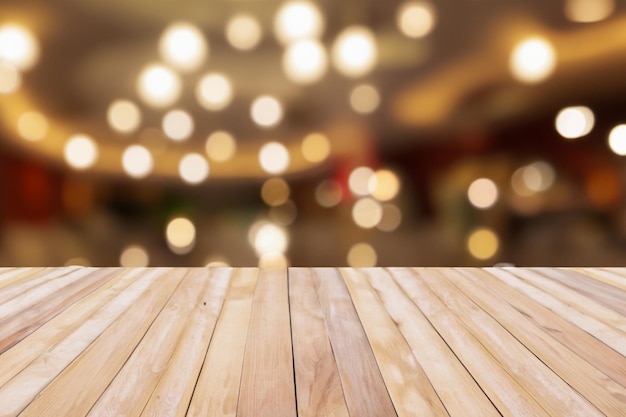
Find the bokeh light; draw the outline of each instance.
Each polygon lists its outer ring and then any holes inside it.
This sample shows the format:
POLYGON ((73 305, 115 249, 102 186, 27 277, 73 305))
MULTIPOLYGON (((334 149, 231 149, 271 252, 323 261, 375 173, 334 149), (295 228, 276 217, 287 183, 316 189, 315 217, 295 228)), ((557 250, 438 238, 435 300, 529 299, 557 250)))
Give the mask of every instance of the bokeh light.
POLYGON ((347 257, 347 262, 350 267, 372 267, 376 266, 377 262, 377 254, 375 250, 371 245, 367 243, 362 242, 354 245, 350 248, 347 257))
POLYGON ((235 138, 228 132, 224 131, 214 131, 207 139, 205 143, 205 151, 210 159, 217 162, 224 162, 230 160, 235 155, 237 146, 235 138))
POLYGON ((162 129, 166 136, 172 140, 178 142, 186 140, 192 135, 194 128, 194 121, 190 114, 182 110, 177 109, 167 112, 162 121, 162 129))
POLYGON ((283 44, 288 44, 296 40, 320 37, 324 29, 324 23, 323 16, 315 4, 308 1, 289 1, 282 4, 275 16, 274 23, 274 32, 277 39, 283 44))
POLYGON ((153 168, 154 161, 152 155, 148 149, 140 145, 132 145, 126 148, 122 156, 122 166, 124 170, 130 177, 140 179, 138 178, 143 178, 150 174, 153 168))
POLYGON ((206 109, 212 111, 218 111, 228 106, 232 100, 233 96, 233 90, 231 82, 225 75, 218 73, 209 73, 202 77, 196 87, 196 97, 200 105, 206 109))
POLYGON ((212 254, 206 258, 205 263, 206 267, 230 267, 230 263, 227 258, 220 254, 212 254))
POLYGON ((436 14, 435 9, 431 3, 424 1, 410 1, 400 5, 397 12, 396 19, 396 23, 400 31, 405 35, 411 38, 421 38, 431 33, 436 23, 436 14))
POLYGON ((497 253, 500 244, 498 237, 491 229, 485 228, 478 228, 470 234, 467 240, 467 248, 470 254, 475 258, 479 260, 486 260, 492 258, 497 253))
POLYGON ((302 84, 311 84, 321 79, 327 71, 328 64, 328 60, 325 48, 319 41, 310 39, 305 39, 294 42, 287 46, 284 53, 282 62, 283 66, 283 70, 288 79, 295 83, 302 84))
POLYGON ((34 111, 29 111, 24 113, 19 117, 17 125, 18 134, 24 139, 30 141, 38 141, 42 140, 47 136, 49 128, 49 123, 46 117, 41 113, 34 111))
POLYGON ((29 29, 17 24, 10 23, 0 26, 0 61, 4 61, 11 64, 20 71, 25 71, 33 68, 39 58, 40 50, 38 41, 29 29))
POLYGON ((267 128, 275 126, 281 121, 283 114, 283 109, 281 103, 275 98, 271 96, 265 95, 256 98, 253 102, 251 108, 251 116, 254 122, 259 126, 267 128))
POLYGON ((119 133, 128 134, 137 130, 141 122, 141 113, 137 105, 128 100, 116 100, 110 104, 107 113, 107 120, 110 128, 119 133))
POLYGON ((170 250, 176 254, 181 255, 189 253, 195 245, 196 239, 196 229, 194 224, 187 217, 176 217, 167 224, 165 232, 166 241, 170 250))
POLYGON ((169 25, 163 33, 159 41, 159 50, 161 58, 167 63, 178 70, 187 72, 198 69, 204 62, 208 54, 208 45, 201 31, 195 26, 189 23, 183 22, 176 22, 169 25))
POLYGON ((269 142, 262 146, 259 152, 259 162, 262 169, 269 174, 279 174, 285 172, 289 166, 290 162, 290 157, 289 152, 285 146, 277 142, 269 142))
POLYGON ((594 126, 595 122, 595 118, 594 114, 590 108, 583 106, 576 106, 574 107, 568 107, 559 111, 555 120, 555 126, 558 133, 563 137, 567 139, 576 139, 584 136, 590 133, 594 126))
POLYGON ((161 108, 171 105, 179 99, 182 88, 182 83, 180 77, 174 72, 166 66, 158 64, 150 64, 142 70, 138 78, 137 85, 137 93, 144 103, 154 107, 161 108))
POLYGON ((261 190, 261 196, 263 200, 267 205, 272 206, 278 206, 285 203, 288 199, 290 194, 290 188, 286 181, 281 178, 270 178, 263 183, 261 190))
POLYGON ((381 204, 377 201, 369 197, 365 197, 356 201, 352 209, 352 217, 356 225, 365 229, 370 229, 376 226, 382 220, 383 210, 381 204))
POLYGON ((22 79, 21 75, 17 68, 13 65, 7 62, 0 61, 0 94, 7 95, 13 93, 19 89, 21 85, 22 79))
POLYGON ((195 185, 204 181, 208 178, 210 169, 209 168, 209 164, 203 156, 197 153, 189 153, 182 158, 179 163, 179 175, 183 181, 189 184, 195 185))
POLYGON ((315 200, 320 206, 328 208, 333 207, 337 205, 341 202, 343 195, 342 187, 338 182, 334 180, 329 179, 323 181, 319 183, 315 190, 315 200))
POLYGON ((251 229, 251 236, 254 248, 258 256, 261 256, 272 253, 283 253, 287 250, 289 242, 287 231, 282 227, 266 221, 262 221, 259 223, 255 223, 251 229))
POLYGON ((367 114, 372 113, 379 107, 381 99, 379 92, 374 86, 367 84, 356 86, 352 91, 349 98, 351 106, 356 113, 367 114))
POLYGON ((91 263, 87 258, 83 257, 74 257, 69 259, 64 263, 65 268, 66 267, 70 267, 74 266, 83 267, 90 267, 91 263))
POLYGON ((387 201, 391 200, 397 196, 400 190, 400 181, 397 175, 393 171, 386 169, 382 169, 374 172, 370 177, 368 181, 368 191, 373 197, 380 201, 387 201))
POLYGON ((491 179, 485 178, 480 178, 473 181, 469 186, 467 195, 470 202, 474 207, 481 209, 486 209, 492 207, 497 202, 499 194, 497 185, 491 179))
POLYGON ((238 14, 229 19, 226 28, 226 37, 229 43, 235 48, 241 50, 250 50, 257 46, 261 39, 262 35, 262 27, 256 18, 247 14, 238 14))
POLYGON ((556 54, 552 44, 545 39, 537 37, 533 37, 522 41, 515 46, 510 56, 509 67, 512 74, 515 79, 523 83, 531 84, 541 82, 550 76, 553 72, 556 66, 556 54))
POLYGON ((402 221, 402 212, 399 207, 394 204, 388 203, 382 206, 382 216, 379 222, 376 226, 377 229, 386 232, 391 232, 397 229, 400 225, 402 221))
POLYGON ((119 262, 121 267, 147 267, 149 264, 149 256, 147 250, 143 247, 139 245, 130 245, 125 247, 120 256, 119 262))
POLYGON ((343 30, 338 36, 334 42, 332 49, 332 57, 333 63, 337 70, 345 76, 354 77, 360 77, 370 72, 376 66, 378 55, 375 36, 369 28, 362 26, 352 26, 343 30))
POLYGON ((361 166, 354 169, 350 174, 348 180, 348 185, 351 192, 355 195, 360 196, 364 196, 369 194, 369 184, 370 180, 374 174, 374 170, 369 167, 365 166, 361 166))
POLYGON ((566 17, 572 21, 584 23, 591 22, 595 22, 603 20, 610 16, 614 12, 615 6, 615 0, 566 0, 564 6, 564 10, 566 17))
POLYGON ((304 138, 301 145, 302 154, 305 160, 312 163, 318 163, 324 161, 330 155, 331 149, 330 141, 325 135, 318 133, 311 133, 304 138))
POLYGON ((547 190, 553 185, 555 178, 555 172, 551 165, 542 161, 537 161, 523 168, 522 176, 524 184, 529 190, 536 192, 541 192, 547 190))
POLYGON ((99 154, 98 148, 96 143, 90 136, 78 134, 80 135, 75 135, 69 138, 64 147, 64 156, 67 163, 73 168, 79 170, 84 170, 93 166, 97 161, 99 154))
POLYGON ((621 124, 616 126, 610 131, 609 136, 609 141, 608 141, 610 149, 616 154, 622 156, 626 155, 626 124, 621 124))
POLYGON ((295 220, 297 216, 297 206, 292 200, 288 200, 281 205, 275 206, 270 208, 268 215, 271 220, 278 225, 283 226, 288 226, 292 224, 295 220))
POLYGON ((289 265, 289 261, 285 254, 281 253, 267 253, 259 256, 258 268, 287 268, 289 265))

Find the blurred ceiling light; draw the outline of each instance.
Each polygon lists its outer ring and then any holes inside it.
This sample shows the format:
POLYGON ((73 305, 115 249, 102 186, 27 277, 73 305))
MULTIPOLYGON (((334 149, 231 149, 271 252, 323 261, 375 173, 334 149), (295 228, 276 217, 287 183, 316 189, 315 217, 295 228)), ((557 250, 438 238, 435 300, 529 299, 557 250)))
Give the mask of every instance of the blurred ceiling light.
POLYGON ((609 138, 609 146, 612 151, 616 154, 622 156, 626 155, 626 124, 621 124, 616 126, 610 131, 609 138))
POLYGON ((207 179, 209 175, 209 165, 205 158, 201 155, 197 153, 191 153, 186 155, 180 160, 179 167, 179 175, 185 182, 194 185, 199 184, 207 179))
POLYGON ((365 229, 370 229, 376 226, 382 219, 383 212, 381 204, 377 201, 368 197, 358 199, 355 203, 352 210, 352 217, 356 225, 365 229))
POLYGON ((230 160, 234 155, 236 151, 236 142, 233 136, 229 133, 225 131, 215 131, 207 139, 205 145, 205 150, 209 158, 217 162, 224 162, 230 160))
POLYGON ((485 178, 479 178, 472 182, 468 189, 468 199, 473 206, 480 209, 486 209, 491 207, 498 201, 498 189, 496 185, 492 180, 485 178))
POLYGON ((526 188, 534 192, 541 192, 547 190, 554 184, 555 176, 555 172, 553 167, 547 163, 542 161, 538 161, 524 167, 522 173, 522 179, 526 188))
POLYGON ((91 137, 84 135, 75 135, 70 137, 66 143, 64 149, 64 156, 67 163, 73 168, 80 170, 84 170, 89 168, 94 165, 98 157, 99 152, 95 141, 91 137))
POLYGON ((171 220, 167 225, 165 234, 167 243, 170 250, 176 254, 181 255, 189 253, 194 247, 196 239, 196 229, 193 223, 188 219, 184 217, 178 217, 171 220))
POLYGON ((311 84, 321 79, 327 71, 328 63, 327 55, 323 45, 319 41, 310 39, 305 39, 293 42, 286 47, 282 60, 283 70, 289 80, 295 83, 302 84, 311 84))
POLYGON ((582 137, 590 133, 594 126, 595 122, 594 114, 590 108, 583 106, 577 106, 575 107, 568 107, 561 110, 558 114, 555 120, 555 126, 558 133, 563 137, 567 139, 574 139, 582 137))
POLYGON ((555 68, 556 64, 556 55, 552 44, 545 39, 537 37, 533 37, 524 40, 516 45, 513 50, 510 57, 509 66, 511 72, 515 79, 521 82, 530 84, 541 82, 551 75, 555 68))
POLYGON ((20 25, 10 23, 0 26, 0 61, 5 61, 15 66, 18 70, 25 71, 31 69, 38 61, 40 52, 38 41, 30 30, 20 25))
POLYGON ((190 114, 182 110, 170 110, 164 117, 162 121, 162 127, 163 131, 167 137, 177 142, 186 140, 192 135, 194 128, 194 121, 190 114))
POLYGON ((392 204, 384 204, 382 207, 382 216, 380 222, 376 225, 377 229, 385 232, 389 232, 393 231, 397 229, 401 223, 402 219, 402 212, 396 205, 392 204))
POLYGON ((165 66, 158 64, 150 64, 142 70, 138 78, 137 87, 137 91, 143 102, 154 107, 162 108, 171 105, 179 99, 182 88, 180 77, 174 72, 165 66))
POLYGON ((183 22, 177 22, 169 25, 163 33, 159 41, 159 50, 161 58, 167 63, 178 70, 188 72, 198 69, 204 62, 208 54, 208 45, 201 31, 195 26, 191 24, 183 22))
POLYGON ((285 229, 272 223, 266 222, 267 221, 253 225, 253 234, 252 238, 253 246, 258 256, 262 256, 271 253, 284 253, 288 247, 289 241, 287 233, 285 229))
POLYGON ((125 267, 147 267, 149 264, 149 256, 145 248, 141 246, 137 245, 131 245, 126 247, 125 247, 120 256, 120 266, 125 267))
POLYGON ((12 93, 16 91, 20 88, 22 80, 21 74, 18 70, 13 64, 6 62, 0 61, 0 95, 3 94, 7 95, 12 93))
POLYGON ((238 14, 230 19, 227 24, 226 31, 226 36, 228 41, 234 48, 242 50, 249 50, 254 48, 260 41, 262 34, 262 29, 260 23, 253 16, 245 14, 238 14))
POLYGON ((400 31, 405 35, 411 38, 420 38, 425 36, 432 32, 436 22, 436 14, 435 9, 431 3, 423 1, 410 1, 400 5, 397 12, 396 19, 396 23, 400 31))
POLYGON ((251 116, 254 122, 259 126, 269 128, 277 125, 281 121, 283 114, 283 109, 281 104, 275 97, 264 95, 256 98, 253 102, 251 108, 251 116))
POLYGON ((274 24, 274 32, 276 37, 281 43, 285 45, 297 40, 308 38, 317 38, 321 36, 324 28, 324 18, 317 6, 313 3, 308 1, 288 1, 281 6, 275 15, 274 24))
POLYGON ((368 191, 373 197, 380 201, 389 201, 396 197, 400 189, 400 181, 397 175, 392 171, 385 169, 375 171, 373 175, 370 176, 368 183, 368 191))
POLYGON ((369 182, 374 173, 373 169, 365 166, 361 166, 354 169, 350 174, 348 180, 348 185, 351 192, 355 195, 360 196, 364 196, 369 194, 369 182))
POLYGON ((146 177, 152 171, 154 162, 151 152, 143 146, 139 145, 131 145, 123 151, 122 160, 122 166, 124 170, 129 176, 137 179, 146 177))
POLYGON ((566 0, 565 5, 565 16, 572 21, 584 23, 600 21, 605 19, 613 13, 615 8, 615 0, 566 0))
POLYGON ((141 113, 137 105, 130 101, 126 100, 115 100, 109 107, 107 113, 107 120, 110 127, 117 132, 127 134, 136 131, 141 122, 141 113))
POLYGON ((379 106, 381 99, 380 95, 377 89, 371 85, 366 84, 362 84, 353 89, 350 95, 350 103, 352 108, 357 112, 363 114, 368 114, 374 112, 379 106))
POLYGON ((324 161, 330 154, 331 149, 329 140, 325 135, 318 133, 311 133, 304 138, 301 145, 302 154, 305 160, 312 163, 318 163, 324 161))
POLYGON ((259 161, 262 169, 269 174, 279 174, 284 172, 288 168, 290 161, 290 157, 289 152, 285 146, 277 142, 269 142, 262 146, 259 152, 259 161))
POLYGON ((498 237, 491 229, 485 228, 478 228, 469 235, 467 242, 467 249, 473 257, 480 260, 484 260, 492 258, 497 252, 499 248, 499 241, 498 237))
POLYGON ((315 193, 315 198, 317 202, 320 206, 328 208, 333 207, 340 203, 343 195, 342 189, 340 184, 336 181, 330 179, 322 181, 316 188, 315 193))
POLYGON ((347 262, 350 267, 372 267, 376 266, 377 260, 377 256, 376 252, 372 246, 367 243, 357 243, 351 247, 348 253, 347 258, 347 262))
POLYGON ((283 204, 288 200, 290 192, 290 188, 286 181, 280 178, 272 178, 265 181, 262 186, 261 191, 261 196, 263 200, 267 205, 272 206, 277 206, 283 204))
POLYGON ((375 37, 371 30, 363 26, 352 26, 343 30, 335 40, 332 49, 332 57, 333 63, 337 70, 344 75, 351 77, 359 77, 366 74, 372 70, 376 64, 377 58, 377 49, 375 37))
POLYGON ((232 85, 229 79, 222 74, 216 73, 210 73, 202 77, 196 87, 196 98, 201 106, 208 110, 215 111, 221 110, 229 105, 233 97, 233 92, 232 85))
POLYGON ((18 120, 17 129, 20 136, 24 139, 30 141, 39 141, 45 138, 48 133, 49 127, 49 123, 45 116, 38 112, 32 111, 28 111, 21 115, 18 120))
POLYGON ((292 224, 295 220, 297 216, 297 208, 295 204, 292 200, 288 200, 283 204, 272 207, 269 211, 269 218, 277 224, 283 226, 288 226, 292 224))

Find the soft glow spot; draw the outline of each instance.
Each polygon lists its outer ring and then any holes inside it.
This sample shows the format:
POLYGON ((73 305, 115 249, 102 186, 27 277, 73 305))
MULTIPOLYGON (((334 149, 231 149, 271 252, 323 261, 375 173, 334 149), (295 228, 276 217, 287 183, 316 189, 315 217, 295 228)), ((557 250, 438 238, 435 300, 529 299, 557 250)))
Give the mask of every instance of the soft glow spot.
POLYGON ((208 52, 208 45, 202 33, 198 28, 188 23, 178 22, 168 26, 162 35, 159 41, 159 51, 162 59, 175 68, 182 71, 192 71, 200 67, 206 59, 208 52))
POLYGON ((205 261, 206 267, 229 267, 230 265, 229 261, 223 256, 219 254, 213 254, 208 257, 205 261))
POLYGON ((496 185, 492 180, 485 178, 479 178, 471 183, 468 189, 468 199, 473 206, 480 209, 487 209, 494 205, 498 199, 498 189, 496 185))
POLYGON ((233 94, 231 83, 227 77, 218 73, 211 73, 204 76, 197 85, 196 90, 196 98, 201 106, 208 110, 215 111, 220 110, 228 106, 232 100, 233 94))
POLYGON ((8 95, 16 91, 20 88, 22 79, 20 72, 18 71, 16 67, 9 63, 0 61, 0 94, 8 95))
POLYGON ((16 67, 18 70, 25 71, 32 68, 37 62, 39 58, 39 45, 36 39, 30 30, 17 24, 7 24, 0 26, 0 61, 6 61, 16 67))
POLYGON ((230 133, 223 131, 216 131, 209 136, 205 144, 205 150, 209 158, 217 162, 224 162, 230 160, 234 155, 236 151, 236 141, 230 133))
POLYGON ((612 151, 616 154, 622 156, 626 155, 626 124, 622 124, 615 127, 610 131, 609 138, 609 146, 612 151))
POLYGON ((297 216, 297 208, 295 204, 292 200, 287 200, 285 203, 271 208, 269 211, 269 216, 272 221, 279 225, 284 226, 288 226, 292 224, 295 220, 297 216))
POLYGON ((280 178, 272 178, 265 181, 262 187, 261 191, 261 195, 263 200, 267 205, 272 206, 278 206, 284 203, 288 200, 290 192, 290 188, 286 181, 280 178))
POLYGON ((307 39, 297 41, 292 43, 287 47, 283 56, 283 70, 289 80, 301 84, 308 84, 316 82, 323 77, 327 70, 328 62, 326 51, 321 43, 316 40, 307 39))
POLYGON ((254 48, 260 41, 262 34, 262 29, 260 24, 253 16, 245 14, 240 14, 233 17, 228 21, 226 29, 226 36, 229 43, 234 47, 241 50, 249 50, 254 48))
POLYGON ((479 228, 471 233, 467 241, 467 248, 471 255, 477 259, 484 260, 492 258, 497 252, 499 248, 499 240, 496 234, 491 229, 483 228, 479 228))
POLYGON ((289 265, 289 261, 287 257, 282 253, 268 253, 260 256, 258 266, 260 268, 287 268, 289 265))
POLYGON ((189 113, 181 110, 172 110, 165 115, 162 122, 162 128, 167 137, 175 141, 183 141, 189 138, 193 132, 194 128, 194 122, 189 113))
POLYGON ((355 195, 360 196, 364 196, 369 194, 369 182, 371 178, 374 174, 374 171, 370 168, 365 166, 361 166, 354 169, 349 176, 348 181, 348 185, 351 192, 355 195))
POLYGON ((425 36, 432 32, 436 22, 436 15, 434 7, 429 2, 415 1, 403 3, 398 9, 396 17, 396 23, 401 32, 405 35, 412 38, 420 38, 425 36))
POLYGON ((565 3, 565 14, 567 18, 573 21, 583 23, 600 21, 605 19, 613 13, 615 8, 615 0, 567 0, 565 3))
POLYGON ((402 212, 396 205, 392 204, 384 204, 382 207, 382 217, 380 221, 377 225, 377 229, 385 232, 389 232, 393 231, 397 229, 401 223, 402 219, 402 212))
POLYGON ((343 30, 339 35, 335 41, 332 48, 332 55, 333 63, 337 69, 343 74, 350 77, 358 77, 366 74, 372 70, 376 64, 377 58, 377 49, 374 35, 370 29, 360 26, 354 26, 343 30))
POLYGON ((542 161, 537 161, 523 168, 522 176, 525 187, 534 192, 541 192, 547 190, 553 185, 555 177, 555 173, 552 166, 542 161))
POLYGON ((324 28, 324 23, 322 14, 314 3, 307 1, 290 1, 283 4, 277 12, 274 21, 274 31, 277 38, 282 44, 287 44, 293 41, 308 38, 317 38, 321 36, 324 28))
POLYGON ((98 149, 94 140, 88 136, 84 135, 74 135, 66 143, 64 149, 64 154, 66 162, 72 167, 79 170, 84 170, 89 168, 94 165, 98 157, 98 149))
POLYGON ((400 181, 397 176, 393 171, 382 169, 384 170, 378 170, 369 178, 368 185, 368 191, 373 197, 380 201, 389 201, 396 197, 400 189, 400 181))
POLYGON ((131 245, 126 247, 123 251, 120 256, 120 266, 125 267, 147 267, 149 264, 149 256, 145 248, 141 246, 137 245, 131 245))
POLYGON ((89 267, 91 266, 91 262, 87 259, 83 257, 75 257, 68 260, 67 260, 64 266, 68 267, 72 266, 89 267))
POLYGON ((282 118, 283 114, 282 106, 276 98, 267 95, 256 98, 253 102, 251 108, 251 116, 254 122, 260 126, 269 128, 278 124, 282 118))
POLYGON ((140 97, 145 103, 154 107, 162 108, 170 105, 177 101, 180 96, 182 88, 180 77, 170 69, 162 65, 156 64, 151 64, 142 70, 139 76, 137 84, 137 91, 140 97))
POLYGON ((179 167, 179 174, 185 182, 193 185, 198 184, 206 180, 209 175, 209 165, 205 158, 201 155, 197 153, 191 153, 186 155, 180 160, 179 167))
POLYGON ((262 147, 259 153, 259 161, 261 166, 264 171, 270 174, 280 174, 287 170, 290 162, 290 156, 286 147, 278 142, 269 142, 262 147))
POLYGON ((165 234, 167 243, 171 251, 179 255, 188 254, 193 248, 196 241, 196 229, 193 223, 188 219, 184 217, 178 217, 171 220, 167 225, 165 234))
POLYGON ((574 139, 582 137, 590 133, 594 126, 595 122, 594 113, 588 107, 582 106, 577 106, 575 107, 568 107, 561 110, 558 114, 555 121, 555 126, 558 133, 563 137, 567 139, 574 139))
POLYGON ((269 222, 265 222, 253 225, 254 230, 252 238, 254 248, 258 256, 260 256, 271 253, 284 253, 288 246, 288 236, 286 231, 281 227, 269 222))
POLYGON ((372 267, 376 266, 377 260, 377 256, 376 252, 372 246, 366 243, 357 243, 350 248, 347 258, 347 262, 350 267, 372 267))
POLYGON ((540 38, 531 38, 523 41, 516 45, 511 55, 509 65, 511 71, 514 78, 523 83, 537 83, 542 81, 552 74, 556 65, 556 57, 554 48, 547 40, 540 38))
POLYGON ((330 142, 326 136, 318 133, 312 133, 305 137, 301 145, 301 149, 304 159, 312 163, 318 163, 324 161, 330 154, 331 149, 330 142))
POLYGON ((374 227, 381 221, 383 213, 382 207, 380 203, 372 198, 367 197, 357 200, 352 209, 352 216, 356 225, 362 228, 369 229, 374 227))
POLYGON ((358 113, 367 114, 374 112, 378 107, 381 100, 380 95, 377 89, 370 85, 365 84, 357 86, 353 89, 350 95, 350 103, 353 109, 358 113))
POLYGON ((19 135, 24 139, 30 141, 39 141, 45 138, 48 132, 49 124, 45 116, 40 113, 33 111, 29 111, 24 113, 19 117, 17 127, 19 135))
POLYGON ((124 152, 122 156, 122 165, 124 170, 130 177, 137 178, 143 178, 150 174, 153 168, 153 157, 149 150, 142 146, 138 145, 130 145, 124 152))
POLYGON ((340 184, 333 180, 324 180, 316 187, 315 194, 315 198, 317 202, 320 206, 328 208, 333 207, 340 203, 343 195, 342 189, 340 184))
POLYGON ((134 132, 139 126, 141 122, 141 113, 138 107, 133 103, 127 100, 115 100, 109 107, 107 113, 107 120, 111 128, 115 131, 126 134, 134 132))

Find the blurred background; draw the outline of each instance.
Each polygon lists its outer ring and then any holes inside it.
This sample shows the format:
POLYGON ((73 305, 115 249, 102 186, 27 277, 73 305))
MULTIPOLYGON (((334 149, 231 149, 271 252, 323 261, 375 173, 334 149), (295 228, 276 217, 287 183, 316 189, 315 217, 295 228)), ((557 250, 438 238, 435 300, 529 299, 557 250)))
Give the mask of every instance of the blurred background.
POLYGON ((239 0, 0 0, 0 265, 11 266, 166 266, 230 265, 235 266, 451 266, 456 265, 623 266, 626 247, 626 27, 625 0, 440 0, 399 2, 374 0, 310 1, 239 0))

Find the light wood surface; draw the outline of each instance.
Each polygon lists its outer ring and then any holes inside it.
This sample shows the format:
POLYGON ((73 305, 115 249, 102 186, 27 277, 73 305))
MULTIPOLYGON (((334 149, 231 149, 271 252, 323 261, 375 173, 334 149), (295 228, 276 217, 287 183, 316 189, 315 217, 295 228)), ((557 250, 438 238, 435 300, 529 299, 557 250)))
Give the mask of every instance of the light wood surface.
POLYGON ((0 416, 50 416, 295 417, 524 416, 623 417, 626 413, 626 268, 299 268, 277 269, 233 268, 0 268, 0 416))

